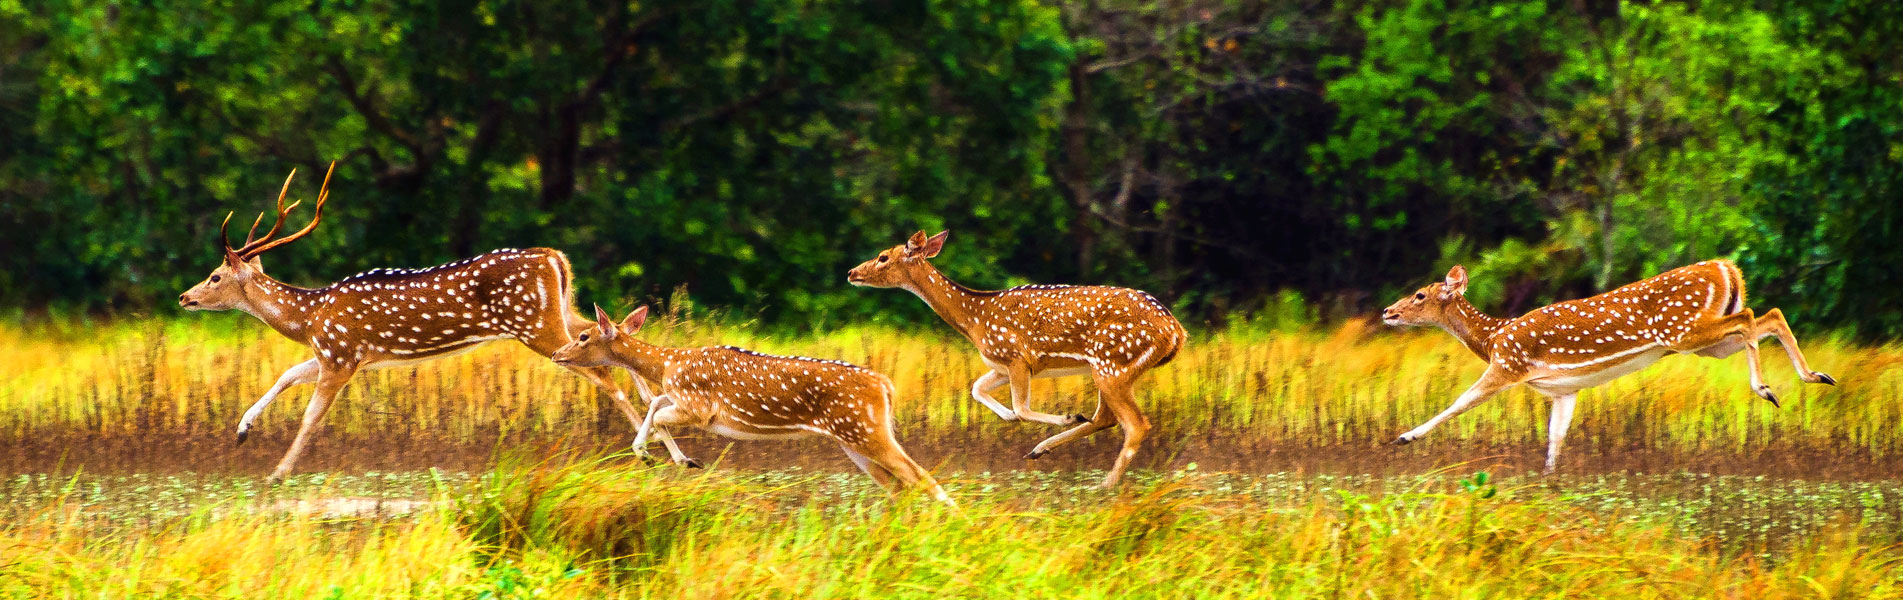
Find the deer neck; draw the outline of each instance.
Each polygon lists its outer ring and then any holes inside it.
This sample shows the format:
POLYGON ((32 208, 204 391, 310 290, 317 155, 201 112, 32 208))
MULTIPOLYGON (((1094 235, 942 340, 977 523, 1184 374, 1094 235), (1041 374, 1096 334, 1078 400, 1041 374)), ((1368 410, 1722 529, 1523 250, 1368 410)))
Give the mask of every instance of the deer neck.
POLYGON ((1462 297, 1455 300, 1446 316, 1439 324, 1442 329, 1455 336, 1472 352, 1484 359, 1490 360, 1491 339, 1493 335, 1508 320, 1491 317, 1481 312, 1462 297))
POLYGON ((903 287, 925 301, 932 310, 955 329, 969 338, 977 325, 983 305, 983 298, 947 278, 929 263, 925 263, 903 287))
POLYGON ((255 317, 288 338, 302 342, 307 341, 305 333, 308 326, 310 312, 315 306, 320 295, 317 291, 284 284, 260 273, 244 284, 243 301, 237 308, 255 317))
POLYGON ((679 354, 679 349, 652 345, 624 333, 611 347, 613 363, 645 379, 658 382, 663 380, 667 364, 679 354))

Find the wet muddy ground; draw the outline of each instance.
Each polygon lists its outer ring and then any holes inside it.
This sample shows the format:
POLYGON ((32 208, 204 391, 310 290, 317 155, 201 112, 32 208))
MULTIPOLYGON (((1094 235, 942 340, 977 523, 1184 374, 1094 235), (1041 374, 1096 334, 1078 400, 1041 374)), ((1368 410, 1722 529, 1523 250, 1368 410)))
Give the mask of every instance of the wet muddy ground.
MULTIPOLYGON (((1464 473, 1484 470, 1499 474, 1527 473, 1543 467, 1544 444, 1492 445, 1469 442, 1454 436, 1431 437, 1402 448, 1372 441, 1364 445, 1295 446, 1261 442, 1241 436, 1203 435, 1173 438, 1157 434, 1138 457, 1135 469, 1174 470, 1195 462, 1203 471, 1255 474, 1278 473, 1392 476, 1435 472, 1464 473)), ((239 446, 230 435, 175 435, 119 436, 68 434, 0 440, 0 474, 38 473, 157 474, 184 472, 261 476, 271 471, 289 444, 292 430, 265 430, 239 446)), ((1780 447, 1740 450, 1671 451, 1630 445, 1588 434, 1575 436, 1562 455, 1561 471, 1570 475, 1609 473, 1693 473, 1842 481, 1903 479, 1903 457, 1878 455, 1854 449, 1780 447)), ((298 465, 298 472, 354 473, 435 469, 460 472, 484 472, 494 463, 499 450, 541 456, 559 448, 607 454, 625 449, 628 436, 587 434, 562 438, 493 435, 497 442, 475 444, 401 435, 339 435, 325 431, 298 465)), ((1122 439, 1114 430, 1057 450, 1037 461, 1023 459, 1024 453, 1052 431, 1026 424, 1021 432, 999 436, 956 433, 902 437, 908 452, 925 467, 944 472, 1039 472, 1107 469, 1122 439)), ((796 467, 821 472, 854 470, 837 446, 821 440, 767 441, 728 440, 702 433, 683 432, 679 435, 688 454, 719 469, 774 470, 796 467)), ((666 456, 658 444, 651 449, 658 456, 666 456)))

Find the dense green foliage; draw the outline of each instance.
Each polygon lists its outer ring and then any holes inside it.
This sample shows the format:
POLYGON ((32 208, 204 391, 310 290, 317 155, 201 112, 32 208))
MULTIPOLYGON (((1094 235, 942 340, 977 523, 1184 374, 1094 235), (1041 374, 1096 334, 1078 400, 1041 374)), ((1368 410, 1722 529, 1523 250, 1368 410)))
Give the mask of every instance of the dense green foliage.
POLYGON ((1475 299, 1503 313, 1594 292, 1683 263, 1721 255, 1745 264, 1758 305, 1786 307, 1798 328, 1853 327, 1867 337, 1903 336, 1897 239, 1903 225, 1903 6, 1883 0, 1687 4, 1370 0, 1311 5, 1248 1, 591 2, 584 8, 500 0, 448 7, 429 2, 206 0, 162 7, 95 0, 0 1, 0 306, 155 310, 214 266, 213 233, 226 212, 262 209, 289 166, 303 169, 298 192, 308 198, 326 161, 341 160, 328 222, 311 238, 264 259, 271 272, 310 285, 374 266, 423 266, 502 246, 558 246, 573 258, 584 299, 623 304, 685 288, 695 299, 784 323, 927 317, 924 306, 904 294, 851 290, 842 272, 913 229, 951 227, 955 242, 940 260, 953 276, 983 287, 1030 281, 1116 283, 1156 290, 1194 317, 1217 318, 1301 293, 1332 316, 1367 310, 1460 260, 1476 268, 1475 299))

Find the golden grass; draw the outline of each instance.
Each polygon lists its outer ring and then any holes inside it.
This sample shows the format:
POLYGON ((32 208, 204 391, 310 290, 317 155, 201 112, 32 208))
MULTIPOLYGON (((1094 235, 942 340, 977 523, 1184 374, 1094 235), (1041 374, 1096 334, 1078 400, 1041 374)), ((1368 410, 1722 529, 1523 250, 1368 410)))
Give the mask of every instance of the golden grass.
POLYGON ((1843 527, 1809 538, 1772 560, 1725 554, 1663 526, 1632 522, 1575 508, 1536 486, 1483 495, 1441 479, 1416 491, 1367 496, 1345 493, 1264 500, 1215 492, 1191 472, 1138 486, 1107 502, 1078 503, 1040 493, 969 496, 961 508, 948 509, 912 494, 895 501, 800 493, 726 473, 684 475, 677 470, 586 465, 511 467, 411 519, 330 521, 312 517, 237 512, 145 528, 97 530, 73 519, 37 518, 0 526, 0 597, 621 598, 960 597, 1171 598, 1903 598, 1903 551, 1843 527))
MULTIPOLYGON (((1399 331, 1353 321, 1336 327, 1273 331, 1243 326, 1200 333, 1175 361, 1147 376, 1139 395, 1164 435, 1216 435, 1252 443, 1299 445, 1367 444, 1389 439, 1440 411, 1478 375, 1484 364, 1438 331, 1399 331)), ((54 433, 220 435, 233 429, 239 416, 286 368, 309 357, 306 350, 240 315, 213 315, 198 320, 125 322, 54 336, 0 327, 0 440, 54 433)), ((1882 456, 1903 450, 1903 346, 1859 347, 1828 338, 1811 338, 1804 349, 1813 365, 1838 377, 1839 387, 1801 384, 1775 344, 1766 343, 1763 361, 1767 379, 1786 403, 1780 410, 1750 395, 1742 354, 1722 361, 1681 355, 1584 394, 1573 430, 1666 450, 1741 450, 1784 447, 1863 451, 1882 456)), ((331 430, 348 434, 387 434, 465 442, 493 440, 496 433, 560 435, 619 418, 583 381, 516 344, 504 342, 472 353, 414 367, 367 371, 357 377, 327 419, 331 430)), ((653 342, 681 345, 725 343, 771 352, 835 358, 869 366, 893 377, 899 391, 899 423, 904 436, 958 431, 1001 432, 1010 428, 968 397, 968 386, 984 368, 968 344, 940 326, 865 326, 807 335, 776 335, 703 321, 657 323, 643 335, 653 342)), ((1542 442, 1546 401, 1518 388, 1443 426, 1435 435, 1487 443, 1542 442)), ((1094 400, 1087 378, 1036 381, 1033 405, 1050 412, 1089 412, 1094 400)), ((261 421, 268 426, 292 427, 308 394, 308 385, 283 395, 261 421)))

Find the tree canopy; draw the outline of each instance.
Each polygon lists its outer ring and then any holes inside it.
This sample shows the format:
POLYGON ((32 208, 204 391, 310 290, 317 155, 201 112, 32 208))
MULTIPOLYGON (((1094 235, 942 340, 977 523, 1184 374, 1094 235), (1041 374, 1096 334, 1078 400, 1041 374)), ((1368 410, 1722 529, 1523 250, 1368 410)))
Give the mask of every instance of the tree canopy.
POLYGON ((1152 290, 1194 318, 1226 318, 1301 296, 1332 317, 1365 311, 1463 261, 1476 272, 1472 296, 1506 314, 1601 290, 1701 258, 1732 257, 1746 267, 1756 304, 1783 306, 1799 328, 1848 327, 1869 338, 1903 335, 1898 297, 1903 205, 1903 7, 1878 0, 1734 3, 1376 0, 1310 4, 1245 1, 1123 1, 527 2, 205 0, 162 6, 94 0, 0 1, 0 304, 25 310, 170 311, 170 299, 214 266, 218 221, 265 208, 287 169, 301 169, 294 192, 310 197, 326 162, 340 161, 325 224, 309 238, 264 258, 268 270, 294 283, 318 284, 376 266, 423 266, 506 246, 553 246, 570 254, 584 300, 624 304, 683 290, 697 301, 787 324, 930 318, 913 298, 847 288, 843 270, 917 229, 953 229, 942 267, 979 287, 1031 282, 1112 283, 1152 290))

